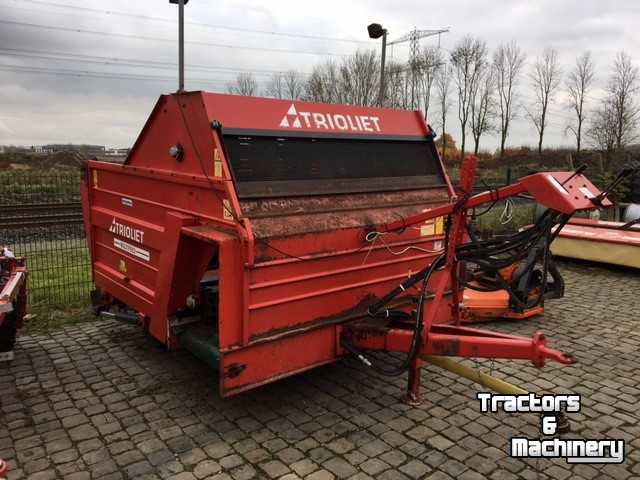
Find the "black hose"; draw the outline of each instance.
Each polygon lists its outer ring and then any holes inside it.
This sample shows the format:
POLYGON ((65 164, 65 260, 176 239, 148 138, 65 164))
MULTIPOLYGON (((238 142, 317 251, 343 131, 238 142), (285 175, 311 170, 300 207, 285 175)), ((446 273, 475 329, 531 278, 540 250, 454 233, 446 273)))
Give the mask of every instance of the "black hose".
MULTIPOLYGON (((481 291, 507 290, 519 308, 527 308, 530 303, 527 298, 520 299, 512 287, 543 258, 543 283, 540 296, 535 300, 534 305, 540 304, 544 295, 549 258, 548 250, 551 243, 570 217, 548 209, 530 228, 511 235, 506 238, 478 241, 471 236, 472 242, 461 245, 456 249, 457 260, 477 265, 481 270, 496 273, 496 284, 490 287, 471 285, 467 282, 461 281, 467 287, 481 291), (544 238, 543 244, 531 259, 507 282, 499 275, 499 270, 513 264, 527 256, 532 248, 536 248, 544 238), (554 225, 558 227, 555 232, 551 233, 554 225)), ((446 262, 446 253, 443 253, 429 265, 407 279, 394 289, 370 306, 368 312, 371 317, 408 320, 412 316, 402 311, 383 309, 395 298, 422 280, 422 285, 418 297, 411 345, 404 360, 397 366, 389 367, 372 360, 354 345, 347 331, 343 331, 341 342, 345 349, 358 358, 362 363, 383 375, 396 376, 406 372, 419 353, 423 327, 423 312, 428 284, 432 274, 446 262)), ((451 217, 448 216, 444 245, 448 245, 451 217)))
MULTIPOLYGON (((397 376, 402 374, 407 371, 419 353, 422 338, 423 322, 423 309, 425 301, 427 288, 430 278, 434 271, 441 266, 445 258, 444 254, 436 258, 430 265, 413 276, 402 284, 403 287, 408 288, 407 285, 413 285, 419 281, 421 274, 422 284, 420 294, 417 301, 417 306, 415 316, 415 322, 411 345, 407 355, 400 365, 392 367, 386 367, 373 361, 369 358, 361 351, 353 345, 349 336, 343 332, 341 339, 341 343, 344 347, 364 364, 381 374, 387 376, 397 376)), ((382 307, 401 292, 405 290, 398 287, 374 304, 374 308, 369 309, 370 315, 376 317, 382 307), (390 299, 383 303, 381 301, 385 299, 390 299), (394 295, 391 295, 395 292, 399 292, 394 295)), ((385 318, 392 318, 401 314, 407 315, 406 319, 411 317, 406 312, 392 311, 387 311, 385 318)))

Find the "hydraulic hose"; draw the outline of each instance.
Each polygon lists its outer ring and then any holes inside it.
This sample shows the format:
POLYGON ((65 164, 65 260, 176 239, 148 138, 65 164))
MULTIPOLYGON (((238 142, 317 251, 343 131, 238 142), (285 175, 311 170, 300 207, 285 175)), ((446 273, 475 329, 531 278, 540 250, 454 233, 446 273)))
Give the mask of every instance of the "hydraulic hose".
MULTIPOLYGON (((419 354, 423 327, 423 312, 427 288, 430 279, 434 271, 441 266, 445 258, 444 254, 438 257, 426 268, 414 275, 369 308, 369 314, 374 317, 378 316, 381 309, 390 301, 398 295, 417 283, 422 279, 422 286, 417 302, 417 306, 415 316, 415 324, 410 349, 402 363, 398 366, 388 367, 373 361, 357 348, 353 344, 348 335, 343 334, 341 338, 341 343, 345 349, 351 353, 360 361, 365 365, 383 375, 390 376, 397 376, 403 374, 408 369, 419 354)), ((397 311, 388 311, 384 318, 397 316, 408 319, 411 316, 405 312, 397 311)))

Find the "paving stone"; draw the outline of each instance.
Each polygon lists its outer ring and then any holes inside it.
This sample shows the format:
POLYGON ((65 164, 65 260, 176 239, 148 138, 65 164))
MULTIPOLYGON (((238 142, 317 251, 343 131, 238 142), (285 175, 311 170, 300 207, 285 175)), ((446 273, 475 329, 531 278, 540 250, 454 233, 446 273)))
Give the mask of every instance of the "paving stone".
POLYGON ((360 463, 359 468, 368 474, 374 476, 391 467, 386 463, 378 459, 372 458, 360 463))
POLYGON ((49 468, 51 464, 48 458, 40 458, 39 459, 26 461, 22 466, 26 474, 29 475, 40 472, 49 468))
POLYGON ((164 464, 170 461, 175 459, 175 454, 166 448, 152 452, 147 455, 147 458, 151 464, 155 466, 164 464))
POLYGON ((454 446, 455 444, 446 438, 440 435, 436 435, 436 436, 429 438, 428 443, 433 447, 441 451, 446 451, 450 448, 454 446))
POLYGON ((246 453, 245 452, 244 456, 250 463, 254 464, 258 464, 267 459, 271 458, 271 453, 261 448, 259 448, 246 453))
MULTIPOLYGON (((427 364, 423 369, 423 404, 415 409, 398 401, 407 379, 393 379, 372 375, 350 358, 230 399, 220 400, 211 381, 211 370, 186 352, 166 352, 153 347, 140 329, 112 322, 101 321, 73 326, 47 336, 19 337, 15 363, 0 366, 1 411, 0 456, 10 461, 11 480, 47 478, 118 480, 196 479, 239 480, 254 478, 383 480, 428 478, 438 480, 538 480, 533 462, 508 457, 509 438, 515 435, 538 436, 538 418, 534 415, 480 414, 475 396, 476 386, 427 364)), ((548 461, 539 476, 556 480, 627 479, 640 478, 640 430, 637 413, 640 391, 637 385, 638 358, 637 315, 628 300, 640 291, 640 277, 626 272, 563 263, 566 286, 566 298, 547 304, 545 314, 534 321, 489 323, 480 327, 528 337, 538 329, 546 331, 550 346, 575 352, 581 363, 568 367, 550 363, 539 370, 523 362, 477 360, 480 369, 533 391, 581 393, 583 400, 582 411, 571 416, 580 429, 574 435, 626 439, 628 459, 624 464, 599 467, 548 461), (615 317, 615 331, 602 329, 602 322, 615 317)))
POLYGON ((304 477, 309 474, 317 470, 318 469, 318 465, 308 459, 304 459, 290 465, 290 468, 297 474, 301 477, 304 477))
POLYGON ((387 452, 380 456, 380 459, 393 466, 398 466, 406 461, 407 457, 403 452, 396 450, 392 450, 387 452))
POLYGON ((386 470, 386 471, 379 475, 377 478, 381 480, 408 480, 409 478, 404 474, 399 471, 395 470, 386 470))
POLYGON ((90 472, 76 472, 64 476, 64 480, 91 480, 91 476, 90 472))
POLYGON ((167 477, 170 480, 197 480, 195 476, 190 472, 183 472, 167 477))
POLYGON ((196 465, 193 471, 193 473, 197 479, 203 479, 218 473, 220 472, 222 468, 219 463, 212 460, 204 460, 196 465))
POLYGON ((275 455, 278 458, 284 463, 288 465, 304 458, 304 454, 298 450, 294 448, 287 448, 277 452, 275 455))
POLYGON ((305 477, 305 480, 331 480, 335 479, 335 476, 330 472, 326 470, 319 470, 305 477))
POLYGON ((153 470, 152 465, 148 461, 144 460, 127 466, 124 469, 124 473, 126 473, 127 477, 132 478, 149 472, 153 470))
POLYGON ((255 468, 251 465, 247 464, 242 465, 237 467, 230 471, 231 477, 235 480, 247 480, 255 478, 259 478, 258 473, 255 468))
POLYGON ((144 460, 144 457, 142 453, 136 450, 131 450, 118 455, 116 455, 113 457, 117 464, 121 466, 125 466, 144 460))
POLYGON ((89 467, 94 477, 99 478, 115 472, 117 472, 118 468, 117 464, 111 459, 103 460, 98 462, 94 464, 89 467))
POLYGON ((228 470, 232 469, 242 464, 244 461, 240 455, 233 454, 222 458, 219 461, 220 465, 225 469, 228 470))
POLYGON ((341 479, 345 479, 357 473, 357 470, 350 463, 339 457, 335 457, 323 463, 322 466, 327 470, 334 474, 337 478, 341 479))
POLYGON ((203 448, 208 456, 214 459, 218 459, 223 457, 227 455, 232 452, 231 448, 227 443, 223 442, 216 442, 203 448))
POLYGON ((47 471, 43 471, 29 475, 28 479, 31 480, 55 480, 57 475, 55 471, 51 470, 45 470, 47 471))
POLYGON ((377 457, 387 451, 391 448, 389 445, 382 441, 378 440, 374 440, 359 447, 359 451, 366 455, 370 457, 377 457))
POLYGON ((160 440, 156 438, 150 438, 137 444, 136 446, 142 453, 147 454, 166 448, 166 444, 160 440))
POLYGON ((92 425, 87 424, 85 425, 78 426, 69 430, 69 435, 72 440, 77 442, 79 441, 91 439, 99 436, 98 432, 92 425))
POLYGON ((424 475, 432 469, 429 466, 422 462, 418 460, 411 460, 405 464, 400 467, 399 470, 414 479, 423 478, 424 475))
POLYGON ((207 456, 203 450, 199 448, 195 448, 184 453, 179 456, 180 460, 184 465, 188 466, 195 465, 207 458, 207 456))
POLYGON ((274 461, 266 462, 260 465, 261 469, 265 471, 269 478, 277 478, 288 473, 291 470, 281 462, 277 460, 272 460, 274 461))
POLYGON ((61 439, 53 440, 44 444, 48 454, 52 454, 61 451, 69 449, 72 445, 72 442, 67 438, 63 438, 61 439))
POLYGON ((59 452, 51 455, 51 460, 56 464, 61 464, 71 462, 75 460, 79 457, 79 452, 74 448, 59 452))

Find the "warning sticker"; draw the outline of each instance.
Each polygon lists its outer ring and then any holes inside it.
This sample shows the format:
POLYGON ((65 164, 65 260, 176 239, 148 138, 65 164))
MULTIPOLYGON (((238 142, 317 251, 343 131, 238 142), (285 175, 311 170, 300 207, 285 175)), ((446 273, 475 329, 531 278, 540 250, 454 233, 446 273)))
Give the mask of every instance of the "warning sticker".
POLYGON ((581 187, 579 190, 585 197, 589 199, 594 197, 594 196, 590 190, 586 187, 581 187))
POLYGON ((422 236, 431 236, 435 234, 435 226, 432 220, 423 224, 420 228, 421 237, 422 236))
POLYGON ((115 247, 128 253, 143 260, 148 261, 150 260, 150 253, 149 251, 130 244, 121 240, 117 238, 114 238, 114 247, 115 247))
POLYGON ((223 175, 222 162, 218 149, 214 149, 214 176, 217 177, 222 177, 223 175))
POLYGON ((420 226, 420 232, 421 236, 425 236, 442 235, 444 231, 444 217, 436 217, 438 218, 428 220, 420 226))
POLYGON ((226 220, 233 220, 233 214, 231 209, 231 205, 228 199, 223 199, 223 218, 226 220))

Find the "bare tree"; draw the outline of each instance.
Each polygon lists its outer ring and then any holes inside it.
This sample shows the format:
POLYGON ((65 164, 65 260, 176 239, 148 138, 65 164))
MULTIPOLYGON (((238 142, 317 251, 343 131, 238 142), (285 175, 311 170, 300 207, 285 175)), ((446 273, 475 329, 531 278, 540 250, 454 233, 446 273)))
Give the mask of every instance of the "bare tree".
POLYGON ((451 60, 458 97, 458 115, 461 126, 461 157, 464 157, 465 151, 467 126, 470 116, 473 93, 476 89, 480 74, 487 61, 487 50, 486 43, 482 40, 467 36, 460 41, 451 52, 451 60))
POLYGON ((302 75, 298 72, 294 70, 289 70, 283 74, 284 90, 285 98, 295 100, 302 98, 304 91, 304 81, 302 75))
POLYGON ((614 110, 616 127, 615 136, 616 148, 621 149, 635 139, 637 135, 637 130, 640 114, 640 108, 636 102, 636 95, 640 89, 638 73, 638 68, 633 66, 630 56, 624 52, 620 52, 616 57, 613 66, 613 71, 607 87, 608 100, 612 105, 614 110))
POLYGON ((557 57, 557 51, 552 48, 546 48, 541 57, 537 58, 532 70, 530 77, 535 94, 535 103, 532 109, 527 111, 527 115, 534 125, 538 133, 538 153, 541 154, 544 135, 547 122, 548 109, 560 84, 562 72, 557 57))
POLYGON ((594 147, 604 153, 608 159, 615 149, 616 145, 616 134, 617 130, 615 109, 610 102, 603 100, 593 112, 591 118, 588 129, 586 133, 594 147))
POLYGON ((304 88, 304 97, 309 100, 330 103, 339 103, 369 106, 376 105, 379 91, 379 61, 374 50, 368 51, 359 51, 343 60, 340 65, 330 61, 315 67, 304 88))
POLYGON ((388 62, 385 68, 385 85, 384 106, 393 108, 406 109, 411 109, 411 77, 407 70, 406 65, 398 62, 388 62))
POLYGON ((307 81, 305 86, 304 97, 306 100, 324 103, 338 103, 339 99, 338 87, 339 67, 335 61, 331 60, 315 67, 307 81))
POLYGON ((590 52, 586 52, 576 59, 576 63, 573 69, 569 72, 566 84, 570 105, 576 116, 576 122, 568 126, 567 130, 571 132, 576 138, 576 153, 579 157, 581 151, 583 126, 585 119, 585 100, 593 84, 595 77, 595 67, 590 52))
POLYGON ((425 120, 428 120, 428 113, 430 104, 432 87, 438 71, 443 64, 443 56, 440 48, 431 46, 426 48, 423 50, 419 59, 420 83, 420 88, 422 93, 423 101, 424 116, 425 120))
POLYGON ((496 85, 498 101, 500 123, 499 127, 500 135, 500 156, 503 156, 511 122, 515 118, 516 112, 515 107, 515 103, 517 99, 517 87, 526 58, 525 54, 521 50, 514 41, 509 43, 501 44, 494 53, 493 58, 493 66, 495 73, 496 85))
POLYGON ((480 139, 483 134, 493 130, 493 119, 495 111, 495 73, 487 63, 481 71, 477 85, 472 93, 470 117, 471 121, 471 129, 474 142, 474 154, 477 155, 479 150, 480 139))
POLYGON ((278 72, 273 74, 269 82, 265 91, 266 95, 274 98, 296 100, 302 98, 305 92, 305 85, 301 74, 292 69, 286 72, 278 72))
POLYGON ((239 73, 233 83, 228 84, 227 89, 229 93, 234 94, 248 96, 253 96, 257 94, 258 88, 257 82, 251 73, 239 73))
POLYGON ((282 72, 277 72, 272 75, 266 87, 265 92, 265 96, 272 97, 277 99, 281 99, 285 98, 284 87, 284 83, 283 76, 282 72))
POLYGON ((371 106, 376 105, 379 91, 379 82, 380 72, 379 60, 374 50, 358 51, 354 54, 344 59, 339 70, 339 99, 340 103, 367 106, 371 106))
POLYGON ((441 155, 444 157, 446 153, 446 123, 448 112, 452 105, 452 101, 450 97, 452 70, 451 66, 446 62, 438 71, 435 80, 435 92, 441 120, 442 140, 442 150, 441 155))

